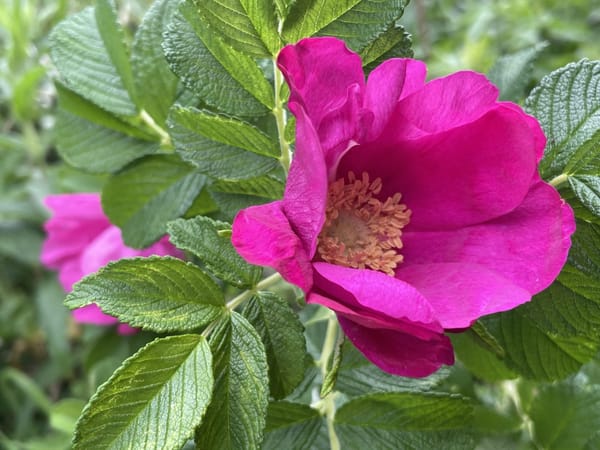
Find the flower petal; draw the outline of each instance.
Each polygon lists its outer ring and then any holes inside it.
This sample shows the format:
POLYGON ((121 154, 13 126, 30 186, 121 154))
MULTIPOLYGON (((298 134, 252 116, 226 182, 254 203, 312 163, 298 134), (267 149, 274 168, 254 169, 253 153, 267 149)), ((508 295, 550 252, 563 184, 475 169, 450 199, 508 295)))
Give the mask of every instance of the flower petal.
POLYGON ((442 364, 450 365, 454 363, 454 355, 450 340, 442 334, 433 335, 430 340, 423 340, 409 334, 388 329, 379 329, 367 328, 340 315, 339 322, 345 334, 356 347, 372 362, 386 372, 401 376, 416 377, 423 377, 431 374, 440 368, 442 364))
POLYGON ((481 316, 511 309, 531 299, 531 294, 526 290, 516 285, 510 280, 492 271, 481 265, 468 263, 433 263, 429 264, 417 264, 402 266, 396 272, 396 278, 412 285, 423 295, 434 308, 436 317, 445 329, 460 329, 468 327, 481 316))
POLYGON ((239 212, 233 221, 232 230, 232 243, 241 256, 253 264, 269 266, 280 272, 284 279, 298 286, 306 292, 310 289, 312 282, 312 267, 301 242, 292 229, 288 220, 282 210, 282 201, 277 201, 268 204, 250 207, 239 212))
POLYGON ((508 213, 521 203, 528 191, 536 171, 536 159, 535 140, 527 120, 518 112, 502 106, 498 106, 473 123, 448 131, 414 140, 387 141, 385 136, 371 144, 352 149, 343 157, 338 170, 338 177, 344 176, 350 169, 356 173, 368 172, 372 178, 381 177, 383 186, 380 197, 384 199, 398 192, 402 194, 404 203, 412 210, 411 222, 405 230, 445 230, 480 223, 508 213))
POLYGON ((75 320, 80 323, 86 323, 100 325, 109 325, 114 324, 118 322, 117 318, 111 316, 103 313, 99 307, 95 304, 91 304, 74 310, 73 309, 72 314, 75 320))
POLYGON ((480 264, 510 280, 533 295, 548 287, 558 275, 566 261, 571 242, 570 237, 575 229, 573 213, 569 205, 564 202, 553 187, 540 180, 534 184, 521 205, 508 214, 483 224, 445 232, 404 232, 403 241, 404 268, 413 264, 423 264, 447 262, 459 262, 480 264))
POLYGON ((534 137, 535 145, 535 150, 537 157, 537 162, 539 163, 543 156, 547 140, 545 135, 542 129, 540 124, 536 118, 530 115, 525 113, 523 109, 518 105, 514 103, 510 102, 499 102, 503 106, 509 108, 521 114, 528 124, 534 137))
POLYGON ((333 110, 338 108, 345 103, 350 86, 357 84, 362 88, 364 84, 364 76, 360 57, 348 49, 343 41, 335 38, 327 37, 304 39, 293 45, 289 45, 283 48, 278 57, 278 65, 286 78, 291 90, 290 102, 298 103, 303 107, 317 130, 323 117, 333 110))

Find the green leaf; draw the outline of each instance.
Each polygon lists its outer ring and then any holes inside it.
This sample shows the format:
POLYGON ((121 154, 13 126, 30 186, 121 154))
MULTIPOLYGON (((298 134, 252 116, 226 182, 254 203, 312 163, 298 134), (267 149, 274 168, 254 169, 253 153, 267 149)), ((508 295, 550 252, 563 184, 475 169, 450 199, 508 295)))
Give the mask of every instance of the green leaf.
POLYGON ((278 450, 282 449, 291 450, 302 450, 314 448, 314 444, 318 437, 321 429, 325 427, 324 421, 316 410, 308 406, 303 404, 281 401, 277 402, 270 402, 268 407, 265 432, 265 438, 262 447, 263 450, 278 450))
POLYGON ((210 349, 202 335, 180 335, 155 340, 130 357, 98 391, 86 407, 77 425, 73 441, 73 450, 138 448, 164 450, 181 448, 199 424, 210 400, 213 383, 210 349))
POLYGON ((267 135, 249 123, 241 121, 225 116, 213 114, 206 111, 201 111, 190 108, 194 115, 195 126, 199 133, 205 137, 217 142, 244 149, 263 156, 278 157, 280 152, 279 146, 267 135))
POLYGON ((272 41, 277 37, 270 35, 274 25, 263 21, 270 17, 269 9, 273 8, 269 0, 259 2, 256 9, 262 9, 266 11, 252 11, 251 7, 251 1, 235 0, 198 0, 193 2, 188 0, 190 4, 194 5, 197 14, 205 25, 213 29, 215 33, 229 45, 237 50, 253 57, 270 57, 271 54, 262 39, 263 37, 267 39, 269 48, 274 47, 272 41), (247 9, 254 13, 251 18, 248 13, 247 9), (260 31, 254 25, 259 25, 260 31))
POLYGON ((66 297, 65 304, 72 309, 95 303, 105 312, 132 326, 159 332, 172 331, 189 331, 203 326, 217 319, 224 311, 224 298, 220 289, 211 278, 194 265, 171 257, 151 257, 147 258, 124 259, 109 264, 96 273, 88 276, 75 285, 73 291, 66 297))
POLYGON ((412 44, 410 36, 402 26, 394 25, 371 42, 364 48, 360 52, 363 64, 367 70, 371 70, 384 61, 391 58, 400 57, 413 57, 412 44))
POLYGON ((273 56, 276 56, 283 45, 279 36, 278 27, 278 20, 276 14, 276 8, 273 1, 266 0, 239 0, 244 9, 249 19, 257 33, 260 37, 265 46, 273 56))
POLYGON ((600 412, 597 407, 600 402, 600 387, 579 385, 571 380, 557 385, 547 385, 540 388, 539 392, 532 403, 528 414, 533 423, 534 439, 540 448, 550 450, 575 449, 582 448, 600 427, 600 412))
POLYGON ((360 53, 367 47, 371 47, 373 51, 373 42, 382 38, 389 41, 391 36, 386 32, 395 29, 394 24, 401 17, 408 2, 404 0, 362 0, 344 14, 331 23, 320 30, 318 34, 324 36, 335 36, 344 40, 349 47, 360 53))
POLYGON ((214 220, 207 217, 198 216, 188 220, 180 219, 169 223, 167 227, 171 242, 181 249, 189 251, 196 255, 200 260, 213 275, 240 288, 252 288, 259 281, 262 271, 260 267, 250 265, 243 260, 233 247, 229 236, 222 236, 219 232, 231 230, 231 224, 214 220))
POLYGON ((136 92, 138 93, 138 104, 160 125, 165 123, 168 111, 176 96, 178 80, 168 66, 162 47, 163 35, 177 7, 177 2, 166 0, 158 0, 153 4, 145 15, 136 33, 132 48, 132 62, 136 92), (144 93, 160 93, 160 95, 139 95, 144 93))
POLYGON ((208 105, 226 113, 238 116, 253 116, 266 113, 266 108, 235 79, 231 75, 207 48, 195 31, 205 26, 200 20, 196 11, 186 2, 180 4, 179 11, 174 14, 172 22, 167 28, 163 45, 166 58, 173 72, 180 78, 184 85, 196 94, 208 105))
POLYGON ((591 61, 583 60, 577 63, 573 63, 555 71, 543 78, 538 87, 533 90, 526 102, 526 109, 539 120, 548 139, 544 157, 540 164, 540 170, 544 178, 556 177, 562 174, 573 175, 579 172, 582 159, 588 161, 593 157, 595 161, 594 166, 596 170, 600 170, 597 157, 599 148, 600 130, 600 61, 591 61))
POLYGON ((97 173, 117 171, 128 163, 142 156, 155 152, 159 149, 159 145, 155 138, 136 128, 124 122, 73 92, 57 85, 59 94, 59 107, 55 131, 58 150, 62 158, 71 165, 84 170, 97 173))
POLYGON ((291 43, 296 42, 302 38, 312 36, 329 24, 342 16, 353 8, 361 3, 361 0, 297 0, 292 6, 283 26, 282 35, 286 42, 291 43))
POLYGON ((112 222, 121 228, 125 245, 136 248, 144 248, 166 234, 166 223, 184 214, 191 205, 205 184, 205 177, 197 172, 194 167, 181 161, 176 155, 155 155, 136 161, 108 180, 102 192, 102 204, 105 212, 112 222))
POLYGON ((243 314, 257 331, 265 347, 269 369, 270 393, 275 399, 280 399, 290 394, 304 378, 305 367, 304 363, 306 352, 306 345, 303 332, 304 328, 297 315, 290 307, 286 301, 279 296, 271 292, 261 291, 249 300, 243 310, 243 314))
POLYGON ((270 172, 280 164, 276 159, 256 154, 231 146, 215 142, 205 137, 197 119, 200 111, 193 108, 185 108, 176 106, 171 109, 169 120, 169 131, 174 143, 177 152, 183 159, 196 165, 199 171, 212 177, 219 178, 238 179, 261 175, 270 172))
POLYGON ((337 412, 335 418, 335 428, 343 448, 354 449, 370 448, 375 441, 380 448, 447 448, 448 443, 456 445, 459 449, 466 442, 470 442, 470 438, 462 433, 439 433, 439 431, 466 428, 470 425, 473 407, 469 401, 459 396, 446 394, 418 393, 380 393, 360 397, 345 403, 337 412))
POLYGON ((209 343, 214 356, 213 365, 215 384, 212 401, 206 413, 203 423, 196 431, 195 440, 198 448, 226 450, 231 449, 254 449, 259 447, 263 437, 268 401, 268 371, 265 351, 259 336, 250 323, 235 311, 228 319, 220 321, 210 336, 209 343))
POLYGON ((211 190, 231 194, 237 194, 248 195, 276 200, 282 197, 285 186, 284 182, 274 176, 264 175, 263 176, 240 180, 216 180, 211 186, 211 190))
MULTIPOLYGON (((121 53, 114 45, 116 40, 105 27, 109 25, 104 21, 100 24, 96 21, 95 9, 87 8, 82 11, 71 16, 56 27, 50 36, 51 56, 65 84, 72 90, 108 111, 121 115, 132 116, 138 113, 128 90, 129 81, 122 78, 120 71, 124 72, 122 62, 117 55, 121 53), (116 68, 114 60, 119 63, 120 67, 116 68)), ((100 11, 99 15, 105 17, 100 11)))
MULTIPOLYGON (((321 398, 325 398, 334 389, 341 365, 343 354, 343 347, 345 340, 343 333, 338 335, 338 338, 335 346, 331 364, 326 373, 321 386, 320 395, 321 398)), ((340 334, 341 331, 337 330, 340 334)))
POLYGON ((501 100, 519 101, 524 97, 526 88, 532 77, 531 72, 533 67, 533 63, 539 56, 542 51, 548 46, 548 42, 541 42, 536 45, 526 48, 515 53, 503 56, 499 58, 490 70, 488 74, 489 80, 499 88, 501 100))
MULTIPOLYGON (((585 207, 595 215, 600 217, 600 176, 590 175, 574 175, 569 177, 568 181, 571 188, 577 197, 585 207)), ((600 139, 597 143, 599 150, 600 148, 600 139)), ((598 150, 594 150, 594 154, 599 153, 598 150)))

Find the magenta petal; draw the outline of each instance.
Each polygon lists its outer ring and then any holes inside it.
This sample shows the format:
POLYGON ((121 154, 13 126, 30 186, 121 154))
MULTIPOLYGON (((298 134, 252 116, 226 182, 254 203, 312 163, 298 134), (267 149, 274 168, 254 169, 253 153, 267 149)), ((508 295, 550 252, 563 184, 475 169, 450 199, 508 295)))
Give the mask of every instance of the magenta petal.
POLYGON ((535 145, 534 145, 537 158, 537 163, 542 159, 547 140, 545 135, 542 129, 540 124, 536 118, 530 115, 526 114, 520 106, 514 103, 510 102, 500 102, 499 104, 503 107, 505 107, 517 112, 522 115, 523 119, 527 122, 534 137, 535 145))
POLYGON ((126 324, 119 324, 117 327, 117 332, 122 335, 131 335, 136 334, 139 330, 140 329, 136 328, 130 326, 126 324))
POLYGON ((570 237, 575 229, 573 213, 569 205, 564 202, 554 188, 542 181, 538 181, 532 187, 521 205, 508 214, 482 224, 444 232, 406 232, 403 238, 404 246, 402 250, 405 260, 403 268, 414 264, 423 264, 449 262, 459 262, 479 264, 499 274, 525 289, 533 295, 548 287, 558 275, 566 261, 571 242, 570 237))
POLYGON ((422 340, 412 335, 388 329, 375 329, 365 327, 343 317, 339 317, 339 322, 345 334, 358 349, 372 362, 386 372, 401 376, 416 377, 423 377, 431 374, 437 370, 444 364, 450 365, 454 363, 454 355, 450 340, 442 334, 434 335, 428 340, 422 340))
POLYGON ((370 314, 374 314, 382 319, 400 319, 410 322, 428 330, 439 332, 443 330, 435 315, 435 311, 419 291, 409 284, 377 271, 356 269, 325 263, 314 263, 315 277, 314 281, 316 290, 325 293, 327 297, 338 299, 347 307, 354 310, 361 310, 370 314))
POLYGON ((267 204, 248 208, 240 211, 233 221, 232 230, 232 243, 241 256, 253 264, 269 266, 280 272, 284 279, 298 286, 306 292, 310 289, 312 282, 312 267, 301 242, 291 228, 287 218, 281 208, 283 202, 277 201, 267 204))
POLYGON ((94 304, 92 304, 73 310, 72 314, 75 320, 80 323, 86 323, 100 325, 109 325, 117 323, 118 321, 116 318, 106 314, 104 314, 98 306, 94 304))
POLYGON ((64 261, 60 267, 58 267, 59 275, 59 281, 65 292, 69 292, 72 290, 72 286, 82 278, 85 276, 81 266, 81 261, 79 257, 75 257, 68 260, 64 261))
POLYGON ((348 49, 343 41, 329 37, 302 39, 297 44, 284 47, 278 57, 278 65, 286 78, 291 90, 290 102, 301 104, 317 129, 323 117, 333 110, 343 105, 346 99, 349 87, 357 83, 361 88, 364 84, 364 76, 360 57, 348 49))
POLYGON ((378 136, 386 125, 399 100, 424 87, 426 74, 426 65, 420 61, 409 59, 390 59, 381 64, 370 73, 365 91, 364 107, 374 113, 374 122, 368 129, 368 134, 366 141, 372 140, 378 136))
POLYGON ((290 106, 297 118, 296 135, 297 144, 287 181, 282 206, 283 211, 293 230, 300 240, 308 257, 312 258, 316 249, 317 239, 324 223, 328 184, 327 171, 320 143, 312 124, 302 108, 297 103, 290 106))
POLYGON ((481 265, 465 263, 434 263, 401 266, 396 273, 396 277, 414 286, 429 302, 433 306, 437 318, 445 329, 459 329, 468 327, 481 316, 511 309, 531 299, 531 294, 526 290, 516 285, 510 280, 492 271, 481 265))

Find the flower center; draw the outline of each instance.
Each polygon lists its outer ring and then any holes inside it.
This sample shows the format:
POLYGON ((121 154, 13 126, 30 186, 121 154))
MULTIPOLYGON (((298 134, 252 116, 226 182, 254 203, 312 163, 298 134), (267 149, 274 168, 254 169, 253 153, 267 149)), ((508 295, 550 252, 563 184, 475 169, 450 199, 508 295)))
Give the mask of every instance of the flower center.
POLYGON ((347 183, 344 178, 340 178, 329 186, 326 213, 326 220, 318 239, 318 251, 322 259, 330 263, 360 269, 368 268, 394 276, 394 269, 403 261, 403 257, 399 252, 403 245, 401 240, 402 228, 409 223, 411 212, 404 204, 400 203, 401 194, 397 193, 383 202, 374 197, 382 191, 382 180, 378 178, 371 182, 367 173, 363 171, 361 179, 357 179, 353 172, 349 172, 347 183))

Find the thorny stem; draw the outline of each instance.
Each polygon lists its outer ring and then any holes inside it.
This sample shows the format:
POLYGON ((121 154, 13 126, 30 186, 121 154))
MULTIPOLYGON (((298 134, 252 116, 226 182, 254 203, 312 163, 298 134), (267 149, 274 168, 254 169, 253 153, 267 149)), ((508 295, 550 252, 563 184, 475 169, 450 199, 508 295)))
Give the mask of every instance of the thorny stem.
POLYGON ((171 146, 171 139, 168 133, 154 121, 152 117, 144 110, 142 109, 139 116, 143 123, 145 124, 155 132, 156 132, 161 139, 161 145, 166 146, 171 146))
POLYGON ((548 183, 554 187, 557 187, 562 184, 568 180, 568 175, 563 173, 557 176, 548 182, 548 183))
POLYGON ((273 60, 274 82, 274 97, 275 105, 272 112, 276 120, 281 155, 279 160, 286 174, 288 173, 291 159, 290 147, 285 138, 285 131, 287 119, 285 110, 283 107, 281 96, 281 89, 283 85, 283 76, 277 65, 275 57, 273 60))

